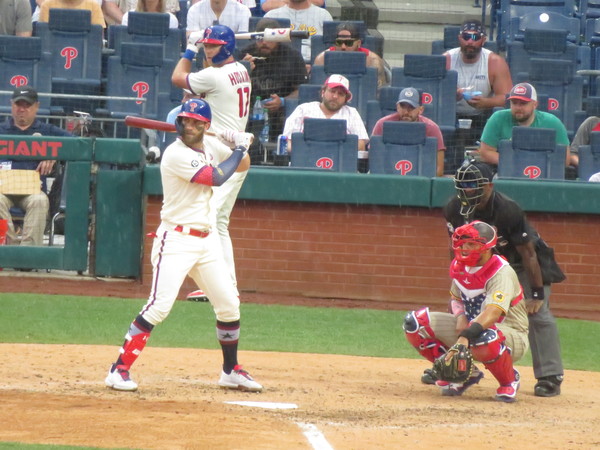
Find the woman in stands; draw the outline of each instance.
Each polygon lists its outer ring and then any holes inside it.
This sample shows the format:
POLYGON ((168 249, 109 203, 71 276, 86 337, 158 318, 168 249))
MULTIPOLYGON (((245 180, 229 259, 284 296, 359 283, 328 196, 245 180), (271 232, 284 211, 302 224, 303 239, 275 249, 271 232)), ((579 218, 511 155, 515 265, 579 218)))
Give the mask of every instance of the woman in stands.
MULTIPOLYGON (((177 19, 175 15, 166 10, 165 0, 138 0, 136 10, 134 11, 141 12, 148 12, 163 13, 169 14, 169 28, 178 28, 179 24, 177 19)), ((126 26, 128 23, 128 18, 129 12, 126 12, 123 16, 121 24, 126 26)))

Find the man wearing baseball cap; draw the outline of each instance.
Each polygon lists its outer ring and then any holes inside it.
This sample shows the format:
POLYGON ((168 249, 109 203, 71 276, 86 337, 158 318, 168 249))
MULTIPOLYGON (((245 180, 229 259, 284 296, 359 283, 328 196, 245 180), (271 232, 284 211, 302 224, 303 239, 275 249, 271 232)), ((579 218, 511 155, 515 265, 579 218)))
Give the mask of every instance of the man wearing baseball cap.
POLYGON ((370 136, 383 135, 383 123, 387 121, 396 121, 419 122, 425 123, 426 129, 426 136, 437 138, 437 176, 443 176, 444 166, 444 158, 445 146, 442 134, 438 125, 430 119, 422 115, 424 110, 420 93, 415 87, 407 87, 400 92, 396 107, 397 112, 383 117, 377 121, 370 136))
MULTIPOLYGON (((8 219, 9 224, 8 237, 8 244, 33 245, 38 246, 43 245, 43 235, 46 225, 47 216, 49 209, 49 200, 45 190, 46 186, 45 181, 47 176, 55 172, 55 160, 40 161, 36 160, 20 160, 1 159, 0 164, 3 169, 38 171, 41 177, 42 185, 41 193, 27 195, 18 195, 0 194, 0 219, 8 219), (15 232, 10 213, 12 207, 22 208, 26 212, 20 243, 15 232)), ((29 86, 24 86, 14 90, 11 100, 11 116, 4 122, 0 124, 0 135, 45 136, 73 136, 66 131, 53 125, 41 121, 36 117, 39 107, 38 94, 36 90, 29 86)))
MULTIPOLYGON (((569 141, 567 131, 563 123, 555 116, 549 113, 537 110, 537 94, 535 89, 530 83, 518 83, 512 89, 508 97, 510 104, 510 109, 501 110, 494 113, 487 122, 482 133, 479 153, 483 162, 497 166, 499 159, 497 148, 500 140, 512 138, 512 129, 516 126, 521 126, 537 128, 550 128, 556 130, 556 143, 569 146, 569 141)), ((566 165, 570 158, 568 147, 566 165)))
POLYGON ((300 104, 296 108, 288 118, 285 123, 283 133, 288 139, 288 151, 291 151, 291 139, 292 133, 303 131, 304 118, 341 119, 346 120, 347 126, 347 134, 358 135, 358 151, 365 151, 369 138, 362 119, 356 108, 346 105, 352 98, 349 81, 346 77, 338 74, 332 74, 326 80, 321 90, 321 102, 316 101, 300 104))

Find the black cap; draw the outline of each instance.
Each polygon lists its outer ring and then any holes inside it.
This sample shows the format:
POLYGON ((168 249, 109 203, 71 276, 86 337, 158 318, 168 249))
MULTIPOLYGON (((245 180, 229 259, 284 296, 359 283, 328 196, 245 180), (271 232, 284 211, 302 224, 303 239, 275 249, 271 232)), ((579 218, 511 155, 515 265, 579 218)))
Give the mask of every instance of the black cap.
POLYGON ((487 182, 491 183, 493 179, 494 175, 492 168, 487 164, 480 161, 472 160, 471 161, 464 163, 457 171, 455 178, 461 179, 461 181, 481 179, 487 180, 487 182))
POLYGON ((461 27, 461 32, 472 32, 479 33, 484 35, 485 33, 484 25, 478 20, 474 19, 470 19, 465 21, 464 21, 461 27))
POLYGON ((24 86, 14 90, 12 96, 12 101, 15 102, 22 100, 24 100, 31 104, 38 102, 38 95, 37 91, 33 88, 28 86, 24 86))

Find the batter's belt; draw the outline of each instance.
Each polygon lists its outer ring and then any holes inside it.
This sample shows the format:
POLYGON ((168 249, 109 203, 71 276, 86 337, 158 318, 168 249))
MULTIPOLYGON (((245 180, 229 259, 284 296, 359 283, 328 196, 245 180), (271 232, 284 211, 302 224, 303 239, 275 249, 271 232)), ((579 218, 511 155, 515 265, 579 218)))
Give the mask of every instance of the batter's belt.
POLYGON ((205 238, 210 234, 210 230, 199 230, 193 229, 187 226, 178 225, 174 227, 174 231, 180 232, 183 234, 191 235, 196 237, 205 238))

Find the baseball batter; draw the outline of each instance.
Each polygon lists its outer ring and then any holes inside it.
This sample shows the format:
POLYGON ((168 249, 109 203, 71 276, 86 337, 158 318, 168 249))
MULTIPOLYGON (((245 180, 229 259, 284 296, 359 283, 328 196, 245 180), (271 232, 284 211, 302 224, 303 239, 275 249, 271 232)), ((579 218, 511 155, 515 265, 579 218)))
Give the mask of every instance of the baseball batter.
MULTIPOLYGON (((226 133, 232 130, 241 132, 245 131, 249 113, 251 93, 251 79, 245 67, 234 60, 235 36, 231 29, 222 25, 214 25, 205 29, 201 36, 194 32, 190 35, 188 47, 175 68, 172 77, 173 84, 189 91, 194 95, 204 98, 213 108, 212 131, 226 133), (192 73, 192 63, 199 49, 203 45, 205 58, 205 69, 192 73)), ((212 218, 218 232, 225 257, 234 286, 237 286, 233 249, 228 227, 231 213, 238 194, 247 175, 247 171, 236 172, 223 186, 215 188, 211 202, 212 218)))
POLYGON ((212 187, 222 185, 237 171, 247 170, 249 163, 247 151, 252 134, 242 132, 232 135, 236 146, 233 151, 214 137, 204 135, 211 122, 211 109, 206 101, 199 99, 190 99, 184 104, 176 122, 179 138, 164 151, 160 167, 164 198, 161 213, 161 223, 155 235, 151 258, 153 266, 153 281, 148 301, 131 325, 127 333, 117 361, 112 365, 105 380, 106 385, 116 390, 133 391, 139 386, 130 378, 129 370, 145 346, 153 328, 167 317, 173 306, 182 283, 188 274, 207 294, 216 314, 216 331, 223 355, 222 371, 218 383, 221 387, 259 392, 263 388, 238 364, 237 353, 240 330, 240 312, 237 291, 231 281, 223 256, 218 236, 211 230, 210 209, 209 202, 212 195, 212 187))
MULTIPOLYGON (((407 314, 403 326, 407 339, 419 353, 431 362, 445 354, 446 360, 452 356, 447 350, 455 344, 470 346, 474 360, 482 362, 500 384, 495 396, 496 401, 514 402, 519 385, 519 373, 513 366, 513 361, 518 361, 528 349, 528 319, 522 290, 515 272, 505 259, 494 252, 497 236, 495 229, 485 222, 475 221, 455 229, 452 238, 452 246, 455 257, 450 265, 452 313, 431 312, 425 308, 407 314)), ((479 382, 484 374, 475 367, 470 377, 463 383, 436 382, 445 396, 458 396, 463 394, 467 388, 479 382)))

